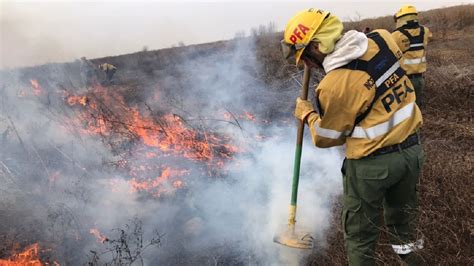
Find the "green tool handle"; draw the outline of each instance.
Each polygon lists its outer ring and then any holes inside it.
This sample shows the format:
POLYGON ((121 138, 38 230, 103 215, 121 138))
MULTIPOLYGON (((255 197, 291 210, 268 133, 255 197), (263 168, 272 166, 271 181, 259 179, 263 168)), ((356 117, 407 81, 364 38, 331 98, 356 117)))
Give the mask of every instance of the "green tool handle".
MULTIPOLYGON (((294 225, 295 223, 297 199, 299 179, 302 149, 304 130, 305 122, 299 119, 298 123, 297 140, 296 145, 293 174, 292 191, 290 207, 289 224, 294 225)), ((310 76, 310 67, 305 65, 303 80, 303 84, 302 85, 300 98, 303 100, 307 100, 308 96, 308 92, 310 76)))

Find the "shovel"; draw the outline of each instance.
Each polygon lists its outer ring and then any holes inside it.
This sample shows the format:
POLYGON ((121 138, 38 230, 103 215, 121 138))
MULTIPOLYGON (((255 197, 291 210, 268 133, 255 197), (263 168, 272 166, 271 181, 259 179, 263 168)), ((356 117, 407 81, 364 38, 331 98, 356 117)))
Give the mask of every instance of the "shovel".
MULTIPOLYGON (((295 229, 296 221, 297 198, 301 159, 304 128, 304 121, 299 121, 298 126, 297 139, 295 155, 293 176, 291 202, 289 208, 289 216, 287 229, 279 234, 275 235, 273 241, 275 242, 289 247, 303 249, 313 249, 313 237, 309 233, 299 232, 295 229)), ((302 85, 300 98, 307 101, 310 76, 310 67, 305 65, 303 80, 303 85, 302 85)))

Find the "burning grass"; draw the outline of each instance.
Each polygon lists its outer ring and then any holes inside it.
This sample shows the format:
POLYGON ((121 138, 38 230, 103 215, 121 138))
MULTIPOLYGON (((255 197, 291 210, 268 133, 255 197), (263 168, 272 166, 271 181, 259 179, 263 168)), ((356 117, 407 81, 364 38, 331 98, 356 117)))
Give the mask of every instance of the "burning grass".
POLYGON ((165 114, 157 117, 150 108, 140 111, 138 107, 130 106, 124 101, 123 96, 109 89, 96 85, 93 90, 85 95, 71 95, 66 98, 67 103, 73 106, 78 106, 81 110, 73 123, 83 125, 83 133, 105 137, 113 136, 118 137, 125 137, 127 141, 131 139, 138 140, 152 149, 156 149, 161 153, 178 155, 193 161, 204 161, 211 165, 221 165, 220 160, 231 157, 235 153, 239 151, 237 147, 230 144, 231 138, 206 131, 193 128, 182 118, 173 114, 165 114))
MULTIPOLYGON (((231 138, 224 133, 213 132, 210 128, 197 127, 180 116, 160 110, 159 114, 147 106, 140 106, 126 102, 118 87, 104 87, 97 84, 82 93, 71 93, 78 90, 72 87, 60 86, 59 90, 43 85, 41 80, 31 79, 30 83, 35 93, 15 96, 23 103, 34 102, 41 106, 40 112, 47 110, 49 116, 56 121, 60 121, 60 127, 55 127, 60 133, 75 136, 80 140, 94 139, 107 146, 116 160, 101 163, 100 172, 112 175, 99 178, 106 180, 104 189, 105 193, 120 193, 137 194, 144 199, 156 200, 173 196, 180 190, 185 190, 188 183, 196 182, 190 178, 205 177, 219 177, 225 163, 242 150, 233 144, 231 138), (123 189, 124 183, 128 189, 123 189)), ((7 115, 9 125, 3 135, 4 148, 13 151, 8 154, 2 153, 0 157, 0 177, 8 182, 5 187, 12 188, 5 196, 32 202, 36 198, 42 198, 45 192, 55 194, 59 187, 72 180, 71 176, 84 176, 88 178, 79 179, 64 192, 87 205, 89 192, 85 188, 88 184, 83 184, 93 173, 97 167, 77 159, 59 144, 49 143, 41 148, 23 140, 22 135, 26 132, 20 131, 14 116, 7 115), (29 186, 36 187, 33 194, 20 193, 24 198, 20 199, 13 192, 17 190, 29 190, 18 185, 21 179, 29 186), (34 174, 28 173, 23 176, 21 164, 26 164, 22 169, 35 168, 31 165, 38 164, 42 170, 34 174), (74 168, 64 167, 64 161, 69 161, 74 168), (32 182, 31 177, 46 181, 32 182), (32 163, 27 165, 27 161, 33 158, 32 163)), ((39 241, 44 232, 40 229, 47 227, 45 223, 51 223, 50 227, 53 237, 39 242, 54 248, 54 253, 65 263, 70 263, 75 260, 64 255, 57 255, 60 251, 57 246, 73 239, 79 244, 86 241, 74 210, 65 207, 65 213, 43 213, 41 222, 32 227, 31 232, 17 233, 15 225, 11 234, 2 235, 2 241, 14 243, 19 246, 28 245, 31 240, 39 241), (58 232, 56 227, 63 228, 64 232, 58 232)), ((39 252, 38 244, 26 247, 24 252, 9 251, 6 246, 0 245, 0 265, 25 265, 27 260, 32 265, 48 265, 42 256, 35 257, 39 252)), ((142 247, 137 247, 136 254, 115 254, 117 247, 126 249, 129 236, 123 230, 119 240, 106 237, 95 227, 88 232, 97 237, 98 243, 111 246, 108 253, 114 254, 114 262, 133 261, 141 257, 142 247)), ((27 207, 12 206, 11 210, 3 206, 9 202, 5 198, 0 214, 4 223, 0 226, 0 230, 11 228, 11 222, 29 213, 16 213, 14 209, 31 209, 27 207)), ((21 221, 22 226, 31 226, 36 223, 34 210, 30 210, 31 222, 28 218, 21 221)), ((96 253, 93 260, 106 260, 111 256, 96 253)), ((56 212, 54 206, 40 206, 44 208, 52 208, 47 212, 56 212)), ((249 113, 244 114, 250 120, 255 118, 249 113)), ((160 242, 156 239, 149 245, 155 245, 160 242)), ((74 256, 83 256, 76 252, 74 256)))
POLYGON ((14 253, 10 258, 6 259, 0 259, 0 265, 5 266, 18 266, 22 265, 41 266, 42 264, 39 257, 39 245, 40 244, 36 243, 27 247, 22 251, 17 253, 13 252, 14 253))
POLYGON ((17 251, 12 251, 10 257, 6 259, 0 259, 0 266, 50 266, 48 265, 55 266, 59 266, 59 263, 55 262, 48 262, 48 258, 42 259, 41 253, 46 252, 42 250, 41 251, 39 243, 35 243, 26 247, 21 251, 15 252, 17 251))
MULTIPOLYGON (((241 149, 236 146, 232 145, 230 137, 194 127, 180 116, 172 114, 155 115, 149 106, 141 109, 137 106, 129 106, 125 101, 122 95, 113 90, 118 88, 105 88, 97 84, 91 91, 83 95, 68 95, 65 100, 75 111, 76 116, 68 121, 65 125, 66 129, 73 133, 79 129, 81 134, 102 138, 122 159, 112 163, 117 167, 125 170, 130 177, 129 183, 131 192, 147 192, 156 197, 165 194, 170 194, 175 190, 185 187, 186 182, 180 178, 188 175, 192 172, 185 166, 179 168, 165 164, 169 162, 187 160, 193 164, 205 165, 202 171, 210 174, 223 166, 225 162, 241 149)), ((251 114, 245 113, 250 119, 255 119, 251 114)))

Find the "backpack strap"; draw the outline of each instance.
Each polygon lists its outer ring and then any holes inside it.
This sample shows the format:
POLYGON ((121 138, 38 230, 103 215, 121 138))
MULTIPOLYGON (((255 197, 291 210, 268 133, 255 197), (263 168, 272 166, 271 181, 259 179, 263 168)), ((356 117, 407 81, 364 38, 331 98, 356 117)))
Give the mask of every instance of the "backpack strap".
POLYGON ((388 90, 392 88, 391 84, 384 83, 385 81, 395 74, 401 78, 406 73, 401 67, 396 56, 390 49, 385 41, 378 32, 372 32, 367 35, 367 37, 373 40, 379 48, 379 51, 371 60, 367 61, 360 59, 356 59, 344 66, 340 67, 346 69, 363 71, 367 73, 375 84, 376 89, 374 97, 366 110, 361 114, 356 117, 354 127, 364 120, 371 111, 376 101, 388 90))
POLYGON ((424 50, 424 40, 425 30, 423 26, 420 26, 417 22, 412 23, 412 24, 408 23, 405 25, 397 29, 400 32, 407 37, 410 43, 410 47, 405 51, 411 51, 424 50), (420 30, 420 34, 416 36, 412 36, 407 30, 408 29, 415 29, 417 28, 421 29, 420 30))

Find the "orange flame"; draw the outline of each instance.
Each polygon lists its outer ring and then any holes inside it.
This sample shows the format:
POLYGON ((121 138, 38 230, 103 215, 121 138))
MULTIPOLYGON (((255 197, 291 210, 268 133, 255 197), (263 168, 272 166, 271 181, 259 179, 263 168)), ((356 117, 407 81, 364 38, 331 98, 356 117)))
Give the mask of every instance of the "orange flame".
MULTIPOLYGON (((178 178, 182 176, 189 174, 192 170, 177 169, 160 165, 162 160, 180 158, 190 161, 204 163, 207 168, 207 173, 212 176, 214 169, 223 169, 226 160, 230 159, 235 153, 240 152, 239 148, 230 144, 231 140, 229 136, 208 131, 201 128, 194 128, 182 118, 173 114, 156 115, 149 109, 141 109, 137 106, 129 106, 117 87, 113 90, 96 85, 87 95, 69 95, 64 99, 68 104, 78 106, 75 112, 76 118, 66 120, 65 127, 75 133, 79 127, 82 134, 97 136, 104 138, 110 138, 108 144, 121 150, 124 144, 131 148, 125 157, 129 156, 133 151, 136 160, 124 160, 120 163, 116 161, 109 163, 128 172, 130 178, 127 182, 131 188, 130 192, 138 192, 145 191, 155 197, 165 194, 170 194, 181 188, 185 187, 186 183, 178 178), (133 145, 140 142, 144 145, 133 145)), ((121 183, 111 184, 112 190, 121 191, 113 187, 121 183)))
POLYGON ((125 102, 122 96, 118 94, 107 90, 99 86, 95 90, 95 97, 79 96, 71 96, 67 98, 68 104, 80 104, 89 107, 78 118, 76 122, 84 125, 85 133, 90 134, 98 134, 102 136, 106 136, 120 132, 127 134, 131 133, 137 137, 147 146, 158 149, 163 152, 182 156, 190 160, 211 162, 216 158, 228 158, 234 153, 238 151, 237 147, 227 144, 230 140, 228 137, 218 136, 214 133, 203 131, 197 131, 188 127, 180 117, 170 114, 155 118, 149 114, 142 114, 137 107, 129 107, 125 102), (111 111, 114 114, 108 117, 99 110, 105 109, 103 104, 107 104, 107 112, 111 111))
POLYGON ((257 119, 255 115, 245 110, 243 114, 232 114, 227 111, 223 114, 224 119, 230 121, 234 120, 235 119, 243 119, 248 120, 253 122, 257 122, 257 119))
POLYGON ((104 243, 110 240, 105 236, 96 228, 91 228, 89 232, 90 232, 90 234, 94 235, 99 243, 104 243))
POLYGON ((256 119, 255 115, 252 114, 246 111, 245 113, 244 111, 244 114, 245 118, 249 120, 250 121, 256 121, 256 119))
POLYGON ((33 91, 34 95, 37 96, 41 95, 42 93, 42 89, 37 80, 35 79, 31 79, 30 81, 33 91))
POLYGON ((41 266, 43 265, 40 260, 39 255, 39 245, 40 244, 36 243, 25 248, 24 251, 13 255, 10 258, 6 259, 0 259, 0 265, 3 266, 22 266, 26 265, 31 266, 41 266))
POLYGON ((170 183, 170 178, 174 178, 188 174, 190 170, 185 170, 173 169, 169 167, 165 167, 160 176, 157 177, 151 180, 143 180, 139 181, 137 178, 133 178, 128 181, 130 185, 133 192, 144 191, 148 191, 153 195, 157 197, 161 196, 161 194, 166 193, 168 194, 173 192, 175 189, 184 187, 184 182, 181 180, 175 180, 170 183), (168 187, 166 186, 168 183, 168 187))
POLYGON ((72 95, 67 98, 67 103, 72 106, 74 105, 78 105, 79 104, 83 106, 86 106, 88 102, 88 100, 87 96, 76 96, 72 95))
POLYGON ((214 135, 205 132, 200 134, 197 132, 186 127, 183 122, 179 117, 172 115, 165 115, 159 119, 167 126, 161 129, 153 120, 144 117, 136 110, 131 110, 132 125, 129 129, 141 138, 144 144, 151 147, 156 147, 162 151, 181 154, 186 158, 193 160, 200 160, 211 161, 214 157, 214 150, 219 147, 224 148, 231 152, 237 151, 237 148, 224 144, 220 144, 221 140, 214 135))

